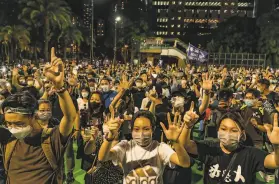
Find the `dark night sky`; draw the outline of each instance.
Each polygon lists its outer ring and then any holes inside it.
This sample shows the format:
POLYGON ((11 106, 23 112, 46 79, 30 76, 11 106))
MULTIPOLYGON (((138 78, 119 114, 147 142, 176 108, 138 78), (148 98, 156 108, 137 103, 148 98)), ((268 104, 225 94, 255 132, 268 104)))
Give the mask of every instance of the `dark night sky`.
MULTIPOLYGON (((98 18, 107 18, 111 12, 113 8, 113 4, 116 4, 114 3, 118 1, 116 0, 94 0, 95 10, 94 8, 95 13, 95 17, 98 18)), ((88 0, 65 0, 68 2, 74 13, 78 15, 78 16, 82 16, 82 12, 83 2, 88 1, 88 0)), ((89 0, 90 1, 92 0, 89 0)))

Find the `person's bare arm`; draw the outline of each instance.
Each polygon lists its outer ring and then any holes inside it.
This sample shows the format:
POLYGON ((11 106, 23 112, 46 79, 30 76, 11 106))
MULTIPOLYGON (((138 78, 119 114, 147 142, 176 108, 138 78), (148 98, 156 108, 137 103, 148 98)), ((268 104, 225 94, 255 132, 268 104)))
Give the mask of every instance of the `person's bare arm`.
POLYGON ((198 155, 197 147, 196 143, 192 140, 190 139, 191 131, 194 125, 198 119, 199 117, 194 111, 194 102, 192 102, 191 105, 190 110, 185 113, 183 120, 185 124, 185 125, 181 133, 180 140, 181 144, 183 144, 187 152, 192 154, 194 155, 198 155))
POLYGON ((208 107, 210 102, 210 94, 212 87, 212 85, 213 81, 208 77, 208 73, 203 81, 202 88, 204 91, 203 96, 202 103, 199 108, 199 113, 202 114, 203 114, 208 107))
POLYGON ((76 119, 76 111, 71 97, 68 91, 67 90, 61 90, 64 85, 64 68, 63 63, 61 59, 56 57, 54 48, 52 48, 51 53, 51 65, 46 65, 44 70, 44 74, 48 79, 48 80, 52 82, 56 90, 58 90, 62 91, 57 93, 59 100, 60 107, 64 116, 63 117, 60 123, 59 128, 60 133, 62 137, 62 139, 67 140, 68 136, 72 133, 75 117, 76 119))
POLYGON ((275 169, 279 168, 279 133, 278 120, 278 116, 277 112, 274 116, 273 125, 273 130, 271 126, 269 126, 265 125, 265 126, 267 133, 268 137, 270 141, 273 145, 274 151, 275 152, 266 156, 264 162, 264 166, 269 169, 275 169))

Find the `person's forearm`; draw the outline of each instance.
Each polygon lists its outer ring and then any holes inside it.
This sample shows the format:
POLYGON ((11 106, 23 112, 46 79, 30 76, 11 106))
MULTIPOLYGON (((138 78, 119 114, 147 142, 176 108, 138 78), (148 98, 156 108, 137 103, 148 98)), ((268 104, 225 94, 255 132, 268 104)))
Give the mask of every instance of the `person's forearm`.
POLYGON ((46 91, 45 90, 41 98, 42 99, 48 100, 48 92, 46 91))
POLYGON ((111 107, 115 108, 115 107, 117 103, 122 97, 125 93, 126 89, 121 89, 114 98, 110 105, 111 107))
POLYGON ((74 129, 76 130, 80 130, 80 111, 78 111, 75 118, 74 125, 74 129))
POLYGON ((191 129, 188 129, 185 125, 184 127, 179 138, 179 142, 183 145, 184 145, 184 146, 186 149, 187 151, 187 147, 191 146, 190 145, 190 139, 191 129))
POLYGON ((71 97, 68 91, 66 90, 65 92, 61 93, 56 93, 58 94, 60 107, 65 118, 69 120, 72 120, 72 123, 75 119, 76 115, 76 109, 74 105, 71 97))
POLYGON ((181 167, 185 167, 186 168, 190 167, 190 158, 187 152, 183 146, 182 144, 178 143, 174 143, 173 145, 175 150, 177 154, 178 159, 181 167))
POLYGON ((12 85, 14 85, 15 86, 17 90, 21 90, 23 87, 22 85, 21 87, 18 83, 17 79, 18 75, 14 75, 12 78, 12 85))
POLYGON ((266 132, 266 130, 264 126, 262 125, 257 125, 256 128, 262 132, 266 132))
POLYGON ((209 93, 208 93, 204 91, 203 96, 202 103, 200 107, 199 108, 199 113, 202 114, 204 113, 209 106, 210 100, 209 93))
POLYGON ((152 101, 150 107, 149 106, 149 111, 154 114, 155 114, 155 102, 152 101))
POLYGON ((194 90, 197 98, 199 98, 201 96, 200 92, 197 87, 196 85, 194 88, 194 90))
MULTIPOLYGON (((112 147, 114 141, 110 141, 110 142, 105 139, 104 140, 99 151, 98 158, 99 161, 103 161, 104 162, 109 160, 110 155, 110 151, 112 147)), ((113 136, 110 132, 108 135, 108 139, 112 139, 113 137, 113 136)))
POLYGON ((279 165, 279 145, 273 145, 274 151, 274 159, 275 163, 277 166, 278 169, 279 165))
POLYGON ((95 152, 96 150, 96 141, 94 140, 92 141, 90 141, 86 142, 84 149, 84 153, 87 155, 89 155, 95 152))

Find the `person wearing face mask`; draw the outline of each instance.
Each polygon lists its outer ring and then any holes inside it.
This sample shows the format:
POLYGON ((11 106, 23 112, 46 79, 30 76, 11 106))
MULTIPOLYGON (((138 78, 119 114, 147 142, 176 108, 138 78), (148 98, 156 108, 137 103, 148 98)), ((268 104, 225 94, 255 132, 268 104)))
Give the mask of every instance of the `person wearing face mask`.
POLYGON ((77 103, 78 103, 79 110, 85 109, 85 110, 89 109, 88 100, 89 102, 90 89, 88 87, 84 87, 80 89, 81 93, 80 91, 80 98, 77 99, 77 103))
POLYGON ((37 110, 35 115, 38 122, 44 130, 45 129, 50 128, 54 128, 54 127, 59 125, 59 120, 56 119, 52 117, 51 106, 51 102, 47 100, 42 99, 38 101, 38 110, 37 110))
POLYGON ((96 89, 96 80, 93 78, 89 79, 88 80, 88 86, 90 89, 90 91, 91 93, 95 91, 96 89))
POLYGON ((263 148, 263 144, 264 142, 262 134, 266 132, 266 130, 264 126, 271 126, 271 120, 270 116, 266 110, 260 106, 257 99, 260 98, 260 92, 255 89, 248 89, 246 92, 244 102, 246 104, 241 107, 241 113, 246 123, 245 126, 245 130, 247 134, 247 138, 245 142, 245 145, 249 146, 253 146, 257 148, 261 149, 263 148))
POLYGON ((129 141, 123 140, 112 148, 112 142, 118 133, 118 131, 123 121, 118 118, 111 118, 107 123, 109 129, 109 133, 105 137, 104 141, 100 149, 98 157, 99 161, 107 161, 111 160, 116 165, 122 165, 124 175, 123 180, 123 184, 129 183, 132 181, 143 180, 149 184, 153 183, 162 184, 163 182, 162 174, 166 165, 179 165, 183 167, 190 167, 190 158, 186 151, 179 143, 180 131, 184 127, 180 123, 180 119, 178 114, 173 122, 169 118, 168 125, 168 129, 162 124, 161 124, 168 139, 173 142, 173 146, 175 151, 169 146, 164 143, 160 143, 151 139, 155 124, 155 117, 150 111, 139 111, 134 115, 131 126, 132 128, 132 135, 133 139, 129 141))
MULTIPOLYGON (((243 183, 254 184, 256 179, 255 172, 264 171, 267 169, 275 169, 279 167, 278 157, 279 159, 279 151, 278 147, 279 141, 278 114, 274 118, 274 127, 272 131, 271 127, 264 126, 267 130, 269 138, 275 150, 274 154, 269 154, 261 150, 256 148, 243 146, 242 143, 246 138, 246 134, 244 128, 244 121, 238 113, 229 112, 223 115, 218 123, 218 141, 194 141, 190 140, 190 133, 194 123, 187 123, 182 133, 182 138, 181 142, 183 142, 188 153, 195 155, 205 164, 203 184, 227 183, 236 184, 243 183)), ((198 117, 193 111, 187 113, 184 117, 185 120, 198 117)))
POLYGON ((0 148, 4 156, 5 169, 7 174, 8 183, 62 183, 62 161, 65 150, 65 147, 70 137, 76 114, 73 103, 69 94, 64 87, 64 70, 62 60, 56 57, 54 49, 52 49, 51 56, 52 65, 47 65, 45 68, 45 76, 53 83, 57 93, 59 95, 59 99, 64 116, 58 128, 44 130, 40 125, 36 119, 35 115, 38 105, 37 100, 28 92, 17 93, 8 97, 1 106, 4 113, 5 123, 6 128, 13 134, 10 140, 9 137, 5 143, 0 142, 0 148))
POLYGON ((110 83, 110 79, 105 77, 101 79, 100 84, 100 88, 102 92, 102 99, 105 103, 105 108, 108 109, 115 96, 117 95, 117 92, 112 90, 111 89, 110 83))
POLYGON ((269 80, 265 79, 261 79, 258 81, 257 88, 260 91, 262 100, 263 100, 263 107, 271 116, 272 118, 272 114, 275 112, 275 108, 273 102, 275 98, 276 94, 275 92, 269 90, 270 84, 269 80))
POLYGON ((139 110, 141 107, 142 102, 145 97, 145 87, 143 86, 143 82, 142 78, 137 78, 135 81, 135 85, 136 86, 132 87, 131 92, 132 93, 135 107, 137 107, 139 110))

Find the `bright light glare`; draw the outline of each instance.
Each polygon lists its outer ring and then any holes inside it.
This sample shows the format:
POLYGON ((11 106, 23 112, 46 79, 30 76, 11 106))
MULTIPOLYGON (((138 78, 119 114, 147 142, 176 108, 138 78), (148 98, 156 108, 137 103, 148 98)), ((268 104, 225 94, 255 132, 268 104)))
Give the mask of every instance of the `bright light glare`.
POLYGON ((2 72, 4 72, 4 74, 7 70, 8 69, 4 66, 3 65, 2 72))
POLYGON ((116 22, 121 21, 121 17, 119 16, 118 15, 115 19, 116 22))

